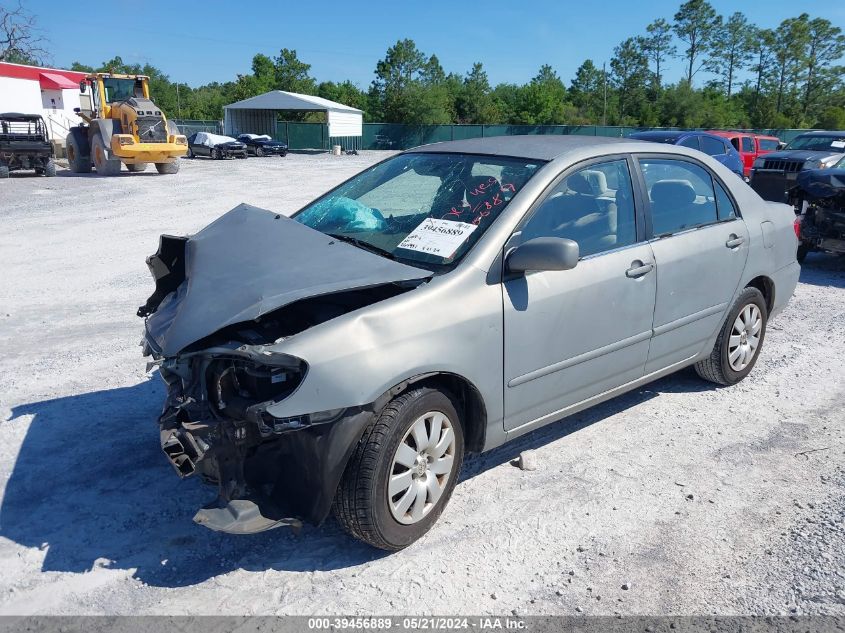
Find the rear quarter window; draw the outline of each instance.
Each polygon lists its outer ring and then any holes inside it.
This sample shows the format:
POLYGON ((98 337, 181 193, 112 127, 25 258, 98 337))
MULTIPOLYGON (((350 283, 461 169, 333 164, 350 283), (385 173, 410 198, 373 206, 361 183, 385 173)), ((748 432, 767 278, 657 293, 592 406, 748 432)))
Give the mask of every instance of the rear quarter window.
POLYGON ((700 139, 702 151, 712 156, 725 154, 727 150, 724 142, 720 139, 702 136, 700 139))

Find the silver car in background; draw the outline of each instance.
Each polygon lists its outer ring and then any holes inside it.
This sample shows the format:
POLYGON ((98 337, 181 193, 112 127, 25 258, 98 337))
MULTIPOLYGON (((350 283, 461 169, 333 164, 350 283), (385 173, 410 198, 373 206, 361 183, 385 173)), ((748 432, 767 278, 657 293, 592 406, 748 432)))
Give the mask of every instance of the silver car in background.
POLYGON ((433 144, 398 154, 362 172, 288 218, 242 204, 190 238, 162 236, 159 251, 148 259, 157 289, 138 313, 145 318, 145 354, 151 356, 169 390, 159 423, 163 449, 181 477, 198 474, 219 489, 219 500, 198 512, 194 520, 213 529, 233 533, 255 532, 304 520, 320 524, 332 510, 349 533, 381 549, 396 550, 411 544, 434 524, 454 490, 464 453, 490 450, 518 436, 690 365, 705 379, 725 386, 738 382, 752 370, 761 350, 768 320, 784 308, 799 279, 792 208, 765 201, 725 167, 704 154, 682 147, 595 137, 513 136, 433 144))

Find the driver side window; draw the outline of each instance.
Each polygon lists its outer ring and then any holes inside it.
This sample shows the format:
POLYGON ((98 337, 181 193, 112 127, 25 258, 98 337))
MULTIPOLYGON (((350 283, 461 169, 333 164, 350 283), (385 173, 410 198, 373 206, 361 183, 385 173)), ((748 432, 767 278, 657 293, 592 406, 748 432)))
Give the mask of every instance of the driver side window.
POLYGON ((521 241, 542 237, 556 237, 572 239, 579 244, 580 256, 583 257, 636 243, 635 209, 631 179, 627 161, 623 159, 588 166, 569 175, 556 186, 536 210, 522 230, 521 241))

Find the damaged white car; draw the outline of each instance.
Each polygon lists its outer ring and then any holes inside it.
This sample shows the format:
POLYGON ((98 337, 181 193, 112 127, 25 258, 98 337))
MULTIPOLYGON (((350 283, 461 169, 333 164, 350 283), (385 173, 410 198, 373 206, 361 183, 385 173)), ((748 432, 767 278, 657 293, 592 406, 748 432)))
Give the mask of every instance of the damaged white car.
POLYGON ((692 364, 703 378, 728 386, 750 373, 762 349, 767 321, 785 306, 798 280, 792 208, 764 201, 715 160, 687 148, 613 139, 532 136, 479 139, 437 144, 399 154, 357 175, 289 218, 242 204, 191 237, 162 236, 159 251, 148 260, 157 288, 138 314, 146 319, 144 346, 169 390, 159 423, 163 450, 181 477, 197 474, 218 488, 218 500, 198 512, 194 520, 214 530, 246 534, 305 520, 320 524, 332 510, 349 533, 377 547, 393 550, 409 545, 433 526, 453 491, 465 451, 481 451, 692 364))

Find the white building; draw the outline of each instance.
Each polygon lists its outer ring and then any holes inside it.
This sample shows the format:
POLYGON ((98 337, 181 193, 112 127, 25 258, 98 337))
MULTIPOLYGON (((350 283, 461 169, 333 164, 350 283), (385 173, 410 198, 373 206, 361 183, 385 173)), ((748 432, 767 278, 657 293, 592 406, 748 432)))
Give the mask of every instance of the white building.
POLYGON ((81 120, 73 111, 80 106, 79 82, 85 77, 85 73, 58 69, 45 68, 0 62, 0 112, 15 112, 27 114, 41 114, 44 118, 53 139, 64 139, 70 127, 77 125, 81 120))

